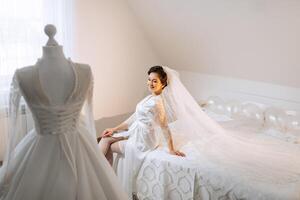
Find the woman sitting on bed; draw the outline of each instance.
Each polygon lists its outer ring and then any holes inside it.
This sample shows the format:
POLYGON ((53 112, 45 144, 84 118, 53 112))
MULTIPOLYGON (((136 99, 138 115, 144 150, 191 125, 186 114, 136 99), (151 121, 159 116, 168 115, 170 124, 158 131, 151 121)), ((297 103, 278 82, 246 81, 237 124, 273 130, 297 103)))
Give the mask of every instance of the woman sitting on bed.
MULTIPOLYGON (((113 152, 125 155, 124 163, 126 163, 128 169, 139 168, 148 152, 153 150, 158 147, 160 140, 160 131, 156 130, 161 130, 168 144, 169 153, 173 155, 184 156, 184 154, 174 148, 171 134, 168 126, 163 101, 160 95, 167 85, 167 75, 161 66, 154 66, 149 69, 148 74, 148 79, 147 84, 151 94, 138 103, 134 114, 128 119, 126 121, 115 127, 106 129, 102 134, 102 138, 99 144, 101 150, 112 165, 113 159, 113 152)), ((137 174, 131 174, 133 175, 127 179, 133 179, 131 178, 137 174)), ((128 192, 130 193, 132 189, 128 188, 128 192)), ((124 180, 126 183, 128 180, 124 180)))
POLYGON ((223 176, 230 176, 232 180, 242 181, 247 184, 253 185, 270 184, 288 184, 292 183, 294 187, 300 189, 300 150, 299 146, 274 139, 261 137, 251 137, 247 134, 225 130, 217 123, 206 115, 181 82, 177 72, 167 67, 155 66, 148 71, 148 87, 152 94, 148 96, 138 103, 135 112, 128 120, 116 127, 107 129, 102 134, 102 138, 99 144, 100 148, 112 164, 112 151, 123 155, 122 163, 117 163, 122 165, 122 172, 118 174, 124 188, 130 196, 135 192, 136 177, 142 164, 148 153, 155 149, 159 144, 161 135, 163 135, 167 142, 170 154, 181 156, 185 157, 185 154, 175 148, 172 141, 180 142, 181 147, 187 155, 186 160, 192 159, 199 162, 198 170, 207 171, 209 168, 208 179, 223 176))
POLYGON ((165 138, 168 142, 169 153, 173 155, 184 156, 183 153, 174 149, 172 138, 167 122, 163 102, 160 95, 165 87, 167 86, 167 76, 162 67, 160 66, 154 66, 149 69, 148 74, 148 80, 147 84, 151 94, 143 99, 142 101, 137 104, 135 113, 128 119, 126 121, 115 127, 106 129, 102 134, 102 138, 99 144, 102 151, 106 156, 109 162, 112 164, 112 152, 123 154, 125 153, 125 147, 128 143, 133 144, 135 148, 140 149, 144 153, 149 150, 155 149, 159 144, 159 135, 154 128, 158 126, 163 131, 165 138), (115 134, 115 133, 120 132, 122 133, 115 134))

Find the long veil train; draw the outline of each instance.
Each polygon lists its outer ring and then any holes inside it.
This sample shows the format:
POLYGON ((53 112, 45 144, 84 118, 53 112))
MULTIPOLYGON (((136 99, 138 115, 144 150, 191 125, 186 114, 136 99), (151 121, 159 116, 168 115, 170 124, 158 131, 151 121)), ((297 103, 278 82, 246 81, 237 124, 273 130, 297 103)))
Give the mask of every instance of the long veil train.
POLYGON ((162 96, 169 122, 169 126, 173 135, 175 142, 182 147, 187 146, 193 146, 196 151, 197 158, 201 163, 202 168, 209 168, 218 171, 225 170, 228 175, 238 177, 247 181, 253 181, 257 183, 270 183, 274 184, 291 183, 296 182, 300 180, 300 148, 293 144, 291 144, 271 138, 265 139, 262 137, 252 137, 241 132, 235 132, 223 129, 222 127, 203 112, 197 103, 184 86, 180 80, 179 75, 176 71, 167 67, 163 67, 168 77, 168 85, 163 91, 162 96))

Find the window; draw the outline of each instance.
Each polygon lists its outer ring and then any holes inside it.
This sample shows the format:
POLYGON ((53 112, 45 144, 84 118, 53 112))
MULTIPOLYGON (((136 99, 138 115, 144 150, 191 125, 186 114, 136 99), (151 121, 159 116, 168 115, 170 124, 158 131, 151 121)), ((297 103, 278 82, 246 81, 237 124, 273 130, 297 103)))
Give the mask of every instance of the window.
MULTIPOLYGON (((47 38, 43 31, 45 25, 50 23, 55 25, 57 29, 57 34, 55 37, 60 44, 64 46, 64 51, 66 56, 71 56, 72 28, 72 0, 28 0, 24 1, 20 0, 0 0, 0 131, 0 162, 3 158, 6 147, 7 118, 9 86, 14 72, 17 68, 35 64, 37 59, 42 55, 42 46, 46 44, 47 38)), ((27 112, 22 112, 22 119, 26 125, 32 123, 27 120, 27 112)))
POLYGON ((45 25, 49 23, 54 24, 57 28, 57 34, 55 37, 58 42, 63 45, 66 56, 71 56, 70 48, 72 32, 72 0, 28 0, 24 1, 16 0, 0 0, 0 95, 8 92, 10 81, 14 72, 18 68, 35 64, 36 60, 42 55, 42 46, 46 44, 47 38, 43 31, 45 25))

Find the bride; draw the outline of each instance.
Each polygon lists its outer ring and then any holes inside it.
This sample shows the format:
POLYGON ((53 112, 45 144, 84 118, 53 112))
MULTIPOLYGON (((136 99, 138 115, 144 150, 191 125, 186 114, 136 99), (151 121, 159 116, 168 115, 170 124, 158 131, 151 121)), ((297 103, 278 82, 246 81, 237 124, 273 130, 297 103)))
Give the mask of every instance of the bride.
POLYGON ((143 152, 149 149, 155 149, 158 145, 159 139, 158 141, 159 136, 154 130, 155 127, 159 126, 163 130, 164 135, 168 142, 168 146, 170 154, 181 156, 185 156, 183 153, 174 149, 173 142, 170 131, 168 126, 162 99, 160 96, 163 90, 167 85, 167 75, 161 66, 154 66, 149 69, 148 74, 149 78, 147 83, 149 89, 152 94, 143 99, 137 106, 136 111, 131 117, 124 122, 117 126, 113 128, 109 128, 105 130, 102 134, 103 137, 100 142, 99 145, 102 151, 112 165, 112 152, 123 154, 125 149, 126 144, 128 139, 133 140, 132 133, 135 132, 136 134, 143 135, 143 138, 138 138, 138 142, 142 142, 143 148, 143 152), (114 134, 121 131, 127 131, 119 134, 114 134), (135 126, 131 126, 134 122, 135 126), (140 130, 143 128, 145 130, 140 130), (137 129, 138 126, 140 129, 137 129))
MULTIPOLYGON (((113 128, 106 129, 102 134, 102 138, 99 144, 100 148, 108 160, 112 163, 112 153, 115 152, 125 157, 121 160, 122 170, 122 174, 118 173, 124 188, 129 195, 136 192, 135 180, 141 166, 147 154, 159 146, 161 134, 167 142, 170 154, 181 156, 185 156, 187 161, 191 159, 196 160, 199 164, 198 169, 207 172, 208 178, 215 179, 221 176, 228 177, 237 183, 249 184, 259 187, 274 185, 284 185, 299 190, 300 186, 300 159, 299 161, 300 150, 299 146, 279 140, 275 138, 259 137, 254 135, 241 132, 236 132, 223 129, 220 125, 210 118, 203 112, 194 99, 180 81, 179 74, 175 71, 167 67, 155 66, 148 71, 148 86, 152 94, 148 96, 138 103, 135 112, 131 117, 121 124, 113 128)), ((299 199, 300 195, 295 193, 292 198, 286 191, 282 191, 284 199, 299 199)))
POLYGON ((160 129, 168 144, 169 154, 180 156, 186 156, 182 153, 174 148, 173 142, 170 130, 168 126, 163 100, 161 97, 161 93, 167 85, 167 75, 161 66, 154 66, 149 69, 148 74, 148 80, 147 84, 151 94, 137 104, 135 113, 128 119, 126 121, 115 127, 106 129, 102 134, 102 138, 99 144, 100 148, 110 163, 112 164, 113 160, 112 152, 125 155, 125 160, 126 166, 129 170, 134 169, 132 173, 127 175, 122 182, 129 195, 132 193, 132 186, 134 186, 133 177, 137 175, 140 166, 147 153, 159 146, 160 138, 160 129), (115 134, 120 131, 122 133, 115 134))

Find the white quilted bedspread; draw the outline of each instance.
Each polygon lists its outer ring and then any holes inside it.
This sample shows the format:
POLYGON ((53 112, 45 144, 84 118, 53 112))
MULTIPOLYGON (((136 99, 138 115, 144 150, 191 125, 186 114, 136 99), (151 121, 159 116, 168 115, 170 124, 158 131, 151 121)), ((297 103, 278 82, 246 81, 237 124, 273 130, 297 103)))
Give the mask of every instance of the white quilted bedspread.
MULTIPOLYGON (((264 200, 276 200, 274 199, 291 200, 300 199, 300 191, 296 185, 263 185, 255 183, 244 182, 237 177, 233 180, 232 176, 227 176, 226 171, 221 170, 217 172, 212 171, 209 169, 204 170, 201 167, 201 163, 190 158, 184 158, 175 156, 171 156, 168 154, 166 149, 158 149, 148 154, 140 170, 140 172, 137 178, 137 194, 140 200, 224 200, 235 200, 239 199, 264 200), (221 174, 216 176, 216 173, 221 174), (214 172, 215 174, 211 176, 214 172)), ((212 114, 211 116, 221 123, 226 122, 222 125, 233 129, 242 127, 247 128, 247 122, 233 122, 226 118, 212 114)), ((261 132, 260 126, 256 127, 252 125, 248 127, 252 131, 256 129, 261 132)), ((273 137, 274 135, 270 134, 270 131, 266 131, 263 135, 267 137, 273 137)))

